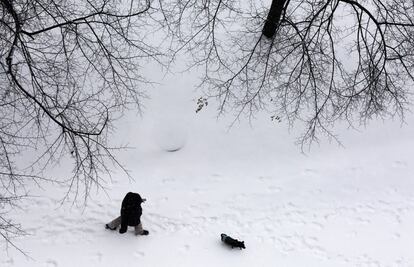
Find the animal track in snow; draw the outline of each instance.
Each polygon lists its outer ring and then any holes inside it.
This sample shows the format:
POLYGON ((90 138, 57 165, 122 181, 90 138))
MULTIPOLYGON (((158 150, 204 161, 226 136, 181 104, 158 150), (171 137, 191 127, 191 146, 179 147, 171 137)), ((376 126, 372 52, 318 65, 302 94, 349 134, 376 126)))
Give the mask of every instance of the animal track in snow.
POLYGON ((404 161, 397 161, 399 160, 395 161, 392 163, 392 167, 397 168, 405 168, 409 165, 404 161))
POLYGON ((1 266, 8 267, 14 266, 14 262, 13 258, 9 258, 0 262, 1 264, 1 266))
POLYGON ((135 251, 133 254, 134 257, 139 258, 145 257, 145 253, 141 251, 135 251))
POLYGON ((180 219, 176 218, 171 218, 157 214, 153 213, 148 213, 145 218, 145 221, 147 221, 147 224, 151 226, 151 230, 156 233, 159 232, 165 231, 170 232, 175 232, 180 230, 184 228, 188 224, 184 223, 180 223, 180 219))
POLYGON ((93 261, 96 262, 101 263, 103 260, 103 254, 101 252, 97 252, 93 257, 93 261))
POLYGON ((272 177, 270 176, 259 176, 258 179, 259 180, 263 182, 270 181, 272 180, 272 177))
POLYGON ((205 193, 208 191, 202 188, 195 188, 191 190, 191 193, 196 195, 205 193))
POLYGON ((55 260, 51 259, 48 259, 45 264, 45 267, 57 267, 58 265, 58 264, 55 260))
POLYGON ((271 186, 267 187, 267 190, 271 193, 278 193, 282 191, 282 188, 277 186, 271 186))
POLYGON ((181 253, 182 252, 186 252, 185 253, 189 252, 191 248, 190 245, 186 244, 184 245, 179 249, 181 253))
POLYGON ((165 184, 173 183, 177 180, 174 178, 164 178, 163 180, 162 178, 162 183, 165 184))
POLYGON ((318 171, 314 169, 308 168, 307 168, 303 170, 302 174, 306 176, 314 176, 318 174, 318 171))
POLYGON ((221 175, 219 174, 211 174, 213 175, 209 176, 207 182, 217 184, 215 183, 220 183, 223 179, 221 175))

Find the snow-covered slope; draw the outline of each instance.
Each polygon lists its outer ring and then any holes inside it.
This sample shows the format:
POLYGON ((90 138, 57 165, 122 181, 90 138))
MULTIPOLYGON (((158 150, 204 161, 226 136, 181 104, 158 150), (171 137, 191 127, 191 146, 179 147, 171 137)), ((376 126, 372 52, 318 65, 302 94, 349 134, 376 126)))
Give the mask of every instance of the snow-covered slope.
POLYGON ((228 129, 231 118, 215 119, 213 105, 195 115, 193 83, 183 75, 153 89, 152 97, 142 118, 131 115, 121 122, 117 138, 128 141, 135 149, 121 154, 120 158, 132 172, 133 182, 117 174, 106 185, 107 191, 92 191, 91 198, 85 206, 59 202, 66 188, 46 185, 43 190, 33 187, 29 193, 38 196, 21 202, 21 209, 11 214, 31 235, 14 240, 31 258, 26 257, 12 248, 6 250, 1 242, 0 266, 143 266, 147 267, 200 266, 414 266, 414 118, 408 117, 406 126, 402 128, 395 122, 375 122, 360 132, 337 128, 344 147, 324 142, 304 155, 294 143, 297 132, 287 130, 283 123, 276 124, 262 114, 252 124, 241 122, 228 129), (104 229, 104 224, 119 214, 121 200, 128 191, 138 192, 148 200, 144 205, 143 224, 150 232, 149 236, 134 236, 132 229, 124 235, 104 229), (220 242, 221 232, 246 242, 246 250, 229 249, 220 242), (165 152, 166 146, 185 146, 177 152, 165 152))

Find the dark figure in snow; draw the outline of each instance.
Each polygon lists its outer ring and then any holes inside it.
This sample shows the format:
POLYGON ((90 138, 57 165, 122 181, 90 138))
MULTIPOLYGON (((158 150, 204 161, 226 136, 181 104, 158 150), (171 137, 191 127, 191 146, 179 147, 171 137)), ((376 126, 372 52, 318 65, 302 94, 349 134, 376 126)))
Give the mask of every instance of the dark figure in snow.
POLYGON ((230 246, 232 247, 230 248, 238 247, 236 248, 244 249, 246 248, 244 242, 245 241, 240 241, 236 239, 234 239, 227 235, 223 233, 221 235, 221 241, 230 246))
POLYGON ((149 233, 148 231, 143 229, 141 221, 142 210, 141 205, 147 199, 142 199, 138 193, 128 192, 122 202, 121 211, 121 215, 109 223, 105 225, 106 229, 115 230, 120 224, 121 226, 119 233, 124 234, 127 230, 128 226, 132 226, 135 227, 135 235, 148 235, 149 233))

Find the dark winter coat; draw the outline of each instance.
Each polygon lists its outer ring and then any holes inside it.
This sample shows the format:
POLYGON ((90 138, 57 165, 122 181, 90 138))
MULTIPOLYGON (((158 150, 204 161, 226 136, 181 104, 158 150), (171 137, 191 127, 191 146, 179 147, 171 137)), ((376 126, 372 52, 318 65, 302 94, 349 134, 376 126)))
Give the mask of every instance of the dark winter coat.
POLYGON ((121 211, 121 227, 120 232, 124 232, 127 230, 127 226, 136 226, 140 224, 141 223, 140 218, 142 214, 141 202, 145 202, 144 201, 138 193, 128 192, 130 193, 127 193, 122 202, 121 211))

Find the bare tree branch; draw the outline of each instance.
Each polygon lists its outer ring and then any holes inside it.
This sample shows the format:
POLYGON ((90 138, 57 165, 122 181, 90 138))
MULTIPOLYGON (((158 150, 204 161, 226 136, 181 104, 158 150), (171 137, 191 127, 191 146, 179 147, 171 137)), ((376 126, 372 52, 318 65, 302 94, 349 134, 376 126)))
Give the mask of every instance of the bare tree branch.
MULTIPOLYGON (((35 182, 48 181, 64 183, 68 186, 67 196, 74 194, 75 198, 82 194, 85 199, 93 186, 102 187, 104 177, 111 174, 112 166, 120 167, 128 175, 127 171, 114 156, 114 151, 119 148, 110 146, 109 137, 114 122, 124 110, 133 107, 140 109, 142 99, 146 97, 142 86, 150 84, 140 73, 140 68, 149 61, 159 62, 161 54, 148 36, 152 23, 152 14, 156 11, 149 0, 132 1, 92 0, 85 1, 67 0, 0 0, 0 183, 0 209, 5 210, 6 205, 12 205, 26 193, 25 187, 29 180, 35 182), (59 177, 45 178, 44 171, 61 161, 71 161, 73 165, 72 173, 66 180, 59 177), (21 160, 23 153, 29 153, 36 156, 30 162, 23 164, 21 160)), ((0 234, 9 242, 11 237, 23 233, 18 225, 7 220, 3 211, 0 216, 0 234)))
POLYGON ((318 1, 312 0, 275 0, 271 2, 257 1, 243 2, 226 0, 202 1, 175 1, 171 8, 169 26, 183 46, 194 58, 192 66, 203 68, 204 75, 201 85, 207 89, 205 98, 218 98, 220 102, 219 113, 235 111, 237 121, 242 114, 251 117, 260 110, 267 110, 271 116, 287 121, 291 125, 298 121, 304 122, 306 126, 298 141, 302 146, 311 144, 324 134, 336 139, 336 135, 332 131, 335 122, 345 120, 351 125, 359 122, 363 124, 376 117, 398 116, 403 120, 410 101, 410 89, 414 84, 414 3, 410 0, 371 0, 367 1, 339 0, 318 1))

